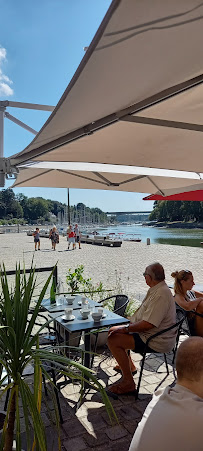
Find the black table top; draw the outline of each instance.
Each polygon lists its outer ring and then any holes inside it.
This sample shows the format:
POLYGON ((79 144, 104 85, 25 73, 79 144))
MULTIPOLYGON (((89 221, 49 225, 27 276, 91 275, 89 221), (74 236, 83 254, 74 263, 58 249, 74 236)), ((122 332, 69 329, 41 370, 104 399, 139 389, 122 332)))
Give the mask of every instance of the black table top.
MULTIPOLYGON (((50 303, 50 299, 45 299, 43 300, 41 305, 49 312, 64 312, 64 309, 68 307, 70 307, 74 309, 72 310, 81 309, 81 304, 78 304, 78 300, 77 296, 76 296, 73 302, 70 306, 66 300, 65 303, 61 305, 56 305, 56 303, 52 304, 50 303)), ((88 298, 87 298, 91 308, 95 306, 98 307, 100 306, 101 308, 101 304, 92 300, 88 298)))
POLYGON ((90 313, 88 319, 83 319, 79 310, 74 310, 73 313, 76 319, 72 320, 63 320, 62 317, 64 314, 64 312, 57 312, 49 313, 50 318, 52 318, 64 327, 68 332, 72 332, 87 331, 93 329, 99 329, 116 325, 126 324, 130 322, 128 319, 120 316, 112 312, 107 309, 103 309, 103 313, 107 316, 98 322, 94 322, 90 313))

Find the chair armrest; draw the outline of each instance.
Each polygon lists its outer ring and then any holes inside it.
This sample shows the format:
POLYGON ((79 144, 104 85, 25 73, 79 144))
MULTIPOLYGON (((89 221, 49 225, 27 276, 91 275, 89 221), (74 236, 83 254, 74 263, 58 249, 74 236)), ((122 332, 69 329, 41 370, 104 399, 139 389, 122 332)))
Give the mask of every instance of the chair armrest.
POLYGON ((187 313, 190 313, 191 312, 195 314, 195 315, 200 317, 203 318, 203 314, 199 313, 194 310, 190 310, 192 311, 187 311, 187 313))

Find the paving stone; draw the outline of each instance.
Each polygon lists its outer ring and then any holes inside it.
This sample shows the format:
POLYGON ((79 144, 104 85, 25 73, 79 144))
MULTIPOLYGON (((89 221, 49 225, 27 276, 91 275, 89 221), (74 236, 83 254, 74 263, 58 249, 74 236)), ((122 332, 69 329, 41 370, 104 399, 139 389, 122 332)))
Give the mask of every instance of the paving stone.
POLYGON ((132 407, 128 406, 124 406, 120 409, 120 413, 123 418, 125 418, 125 420, 130 420, 134 421, 136 419, 140 420, 141 418, 141 412, 132 407))
POLYGON ((82 451, 87 449, 86 443, 84 442, 83 438, 79 437, 75 438, 72 439, 68 440, 67 440, 63 442, 63 447, 64 447, 66 451, 82 451))
POLYGON ((104 449, 108 449, 106 446, 106 444, 110 441, 105 433, 105 429, 102 429, 104 430, 98 432, 95 434, 96 436, 85 434, 83 437, 84 441, 86 442, 89 447, 95 449, 95 447, 99 446, 104 445, 104 449))
POLYGON ((158 384, 160 381, 160 379, 156 376, 158 375, 151 374, 153 375, 144 376, 143 378, 147 383, 151 384, 156 383, 158 384))
POLYGON ((120 440, 119 439, 116 443, 112 443, 111 446, 111 451, 127 451, 129 448, 131 442, 131 438, 128 438, 120 440))
POLYGON ((135 396, 133 395, 126 395, 124 396, 120 396, 119 398, 122 402, 123 405, 133 405, 136 401, 135 396))
POLYGON ((136 401, 136 409, 140 411, 140 412, 142 415, 145 410, 149 402, 151 401, 152 397, 153 396, 147 396, 147 398, 144 394, 145 398, 143 399, 142 400, 142 395, 139 395, 139 397, 140 399, 136 401))
POLYGON ((78 419, 76 419, 74 420, 68 421, 64 423, 63 424, 63 429, 67 431, 67 436, 71 438, 76 437, 83 434, 86 430, 85 429, 78 419))
POLYGON ((115 411, 117 418, 118 422, 112 417, 112 419, 110 419, 106 411, 105 410, 103 414, 102 412, 102 417, 106 423, 110 426, 118 424, 119 421, 120 424, 123 420, 123 418, 120 413, 120 408, 119 410, 115 410, 115 411))
POLYGON ((121 425, 117 425, 110 428, 106 429, 106 433, 108 437, 112 440, 119 440, 121 438, 125 437, 127 435, 127 431, 121 425))
MULTIPOLYGON (((81 423, 85 425, 86 424, 88 428, 93 428, 94 431, 96 431, 105 427, 106 427, 106 423, 102 417, 101 414, 100 410, 99 412, 97 412, 89 414, 87 418, 85 417, 80 418, 81 423)), ((104 413, 104 410, 103 411, 104 413)))
POLYGON ((138 424, 138 420, 134 421, 125 421, 123 425, 126 430, 132 435, 130 436, 133 436, 138 424))

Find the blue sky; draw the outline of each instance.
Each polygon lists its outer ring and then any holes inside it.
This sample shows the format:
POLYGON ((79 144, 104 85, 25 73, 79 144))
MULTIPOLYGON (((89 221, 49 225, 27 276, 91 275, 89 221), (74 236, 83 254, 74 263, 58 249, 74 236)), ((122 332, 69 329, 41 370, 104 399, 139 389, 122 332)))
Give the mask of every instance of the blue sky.
MULTIPOLYGON (((10 100, 22 102, 37 103, 55 105, 63 93, 84 55, 83 47, 89 45, 110 4, 110 0, 37 0, 33 2, 25 0, 0 0, 1 21, 0 34, 0 100, 10 100)), ((91 207, 97 206, 106 211, 127 210, 152 210, 153 202, 142 202, 143 194, 114 192, 94 190, 82 190, 70 189, 70 200, 71 204, 82 202, 91 207)), ((6 157, 22 150, 35 136, 5 119, 4 153, 6 157)), ((7 111, 38 131, 48 117, 49 113, 15 108, 9 108, 7 111)), ((22 192, 28 197, 39 196, 67 202, 67 190, 52 188, 22 188, 15 189, 15 193, 22 192)), ((7 182, 6 187, 12 184, 7 182)))

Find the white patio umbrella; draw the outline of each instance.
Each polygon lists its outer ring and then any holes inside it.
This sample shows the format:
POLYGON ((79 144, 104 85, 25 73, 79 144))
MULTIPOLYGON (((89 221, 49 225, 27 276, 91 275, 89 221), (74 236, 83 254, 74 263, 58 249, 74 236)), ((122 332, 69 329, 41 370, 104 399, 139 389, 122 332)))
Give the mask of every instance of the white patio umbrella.
MULTIPOLYGON (((107 13, 74 76, 52 114, 30 145, 20 153, 13 156, 10 161, 15 166, 28 161, 77 162, 86 162, 181 170, 188 171, 203 172, 202 146, 203 117, 202 113, 203 99, 203 48, 202 44, 203 32, 203 3, 198 0, 133 0, 113 0, 107 13)), ((139 181, 139 190, 135 180, 127 184, 120 185, 119 189, 154 193, 146 178, 139 181)), ((57 169, 52 171, 52 183, 69 186, 75 183, 76 177, 69 173, 68 183, 64 180, 67 175, 57 169)), ((177 179, 173 178, 165 189, 180 188, 177 179)), ((45 180, 47 174, 40 172, 44 179, 36 176, 35 183, 51 183, 45 180)), ((103 184, 101 177, 99 181, 88 180, 88 185, 103 184)), ((15 186, 19 185, 22 176, 21 170, 15 186)), ((104 189, 116 189, 110 183, 104 189)), ((77 182, 78 188, 80 184, 78 176, 77 182)), ((116 175, 113 180, 117 183, 116 175)))
POLYGON ((21 167, 18 177, 13 187, 64 187, 86 189, 94 189, 113 190, 133 192, 144 192, 159 193, 163 195, 173 194, 175 185, 175 192, 187 191, 192 184, 200 190, 203 185, 203 174, 198 174, 190 172, 167 170, 163 170, 151 168, 144 168, 128 166, 102 164, 70 162, 41 162, 37 163, 33 163, 21 167))

